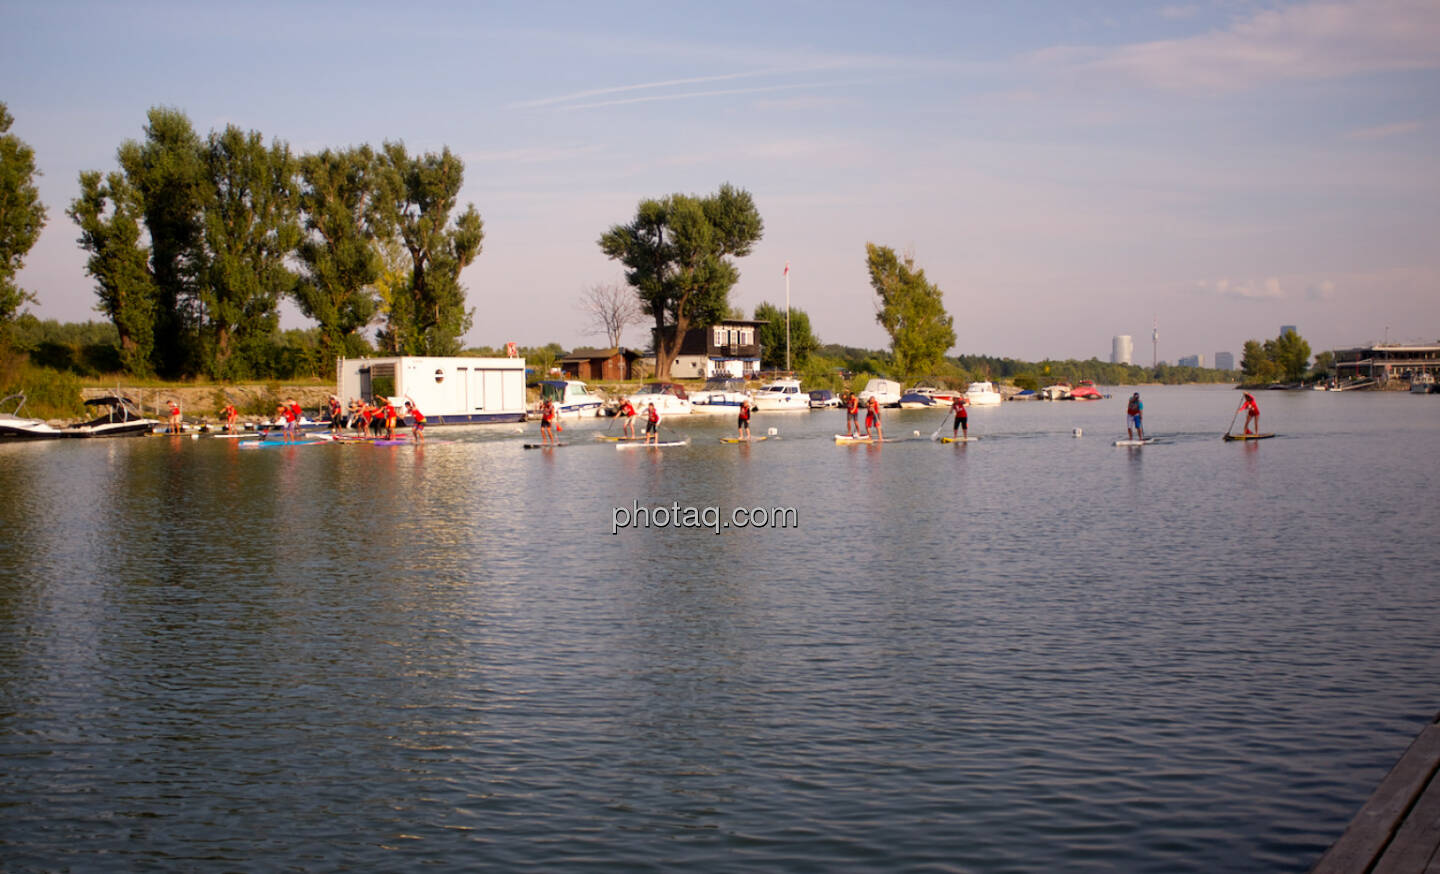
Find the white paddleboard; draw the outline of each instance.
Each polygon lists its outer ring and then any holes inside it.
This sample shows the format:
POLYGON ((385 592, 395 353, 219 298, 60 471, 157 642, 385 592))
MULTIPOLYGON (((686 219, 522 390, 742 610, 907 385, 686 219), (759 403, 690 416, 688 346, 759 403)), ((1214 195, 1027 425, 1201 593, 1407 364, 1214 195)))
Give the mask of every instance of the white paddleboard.
POLYGON ((682 446, 687 445, 688 441, 670 441, 654 443, 643 443, 625 442, 614 444, 617 450, 672 447, 682 446))
POLYGON ((1140 446, 1153 444, 1157 442, 1158 438, 1148 438, 1144 440, 1130 439, 1122 439, 1114 442, 1114 446, 1140 446))

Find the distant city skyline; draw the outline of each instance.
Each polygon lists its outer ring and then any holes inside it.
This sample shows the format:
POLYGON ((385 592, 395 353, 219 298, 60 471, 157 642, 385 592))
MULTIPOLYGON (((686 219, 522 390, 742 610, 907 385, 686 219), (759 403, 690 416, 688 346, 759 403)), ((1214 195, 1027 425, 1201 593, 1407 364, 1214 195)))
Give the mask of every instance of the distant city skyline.
MULTIPOLYGON (((369 2, 194 4, 168 0, 122 3, 7 3, 0 67, 13 133, 34 149, 49 222, 16 279, 39 297, 31 311, 44 319, 96 320, 96 294, 67 211, 83 171, 115 171, 120 144, 143 136, 147 110, 160 105, 185 111, 201 138, 230 124, 288 144, 296 154, 402 139, 412 153, 450 149, 466 163, 460 208, 473 201, 486 224, 483 252, 461 277, 477 315, 467 345, 594 344, 578 301, 585 287, 624 279, 596 242, 610 226, 632 221, 639 201, 679 192, 708 194, 727 182, 751 192, 765 223, 764 237, 744 259, 729 303, 751 313, 759 302, 782 303, 789 261, 792 299, 822 341, 885 349, 864 260, 867 241, 912 254, 955 318, 956 353, 1038 358, 1094 358, 1104 335, 1144 336, 1158 316, 1168 350, 1237 348, 1283 322, 1301 323, 1314 350, 1379 342, 1396 313, 1407 317, 1390 340, 1432 342, 1440 335, 1440 248, 1433 245, 1440 192, 1440 4, 1429 0, 1232 0, 1177 4, 1026 2, 1002 5, 902 2, 883 9, 849 0, 819 6, 738 1, 723 7, 618 3, 566 6, 563 16, 544 4, 411 4, 398 16, 391 5, 369 2), (1045 318, 1014 319, 1017 306, 1045 318)), ((282 325, 310 325, 287 303, 282 325)))

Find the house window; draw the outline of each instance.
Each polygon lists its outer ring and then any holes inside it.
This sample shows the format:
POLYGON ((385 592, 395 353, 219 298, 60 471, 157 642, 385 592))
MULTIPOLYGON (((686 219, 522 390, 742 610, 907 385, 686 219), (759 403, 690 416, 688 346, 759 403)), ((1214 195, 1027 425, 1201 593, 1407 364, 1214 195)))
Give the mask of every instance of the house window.
POLYGON ((753 328, 745 328, 740 331, 740 337, 739 342, 743 345, 751 345, 753 341, 753 328))
POLYGON ((722 345, 725 341, 725 329, 717 326, 714 330, 714 345, 722 345))

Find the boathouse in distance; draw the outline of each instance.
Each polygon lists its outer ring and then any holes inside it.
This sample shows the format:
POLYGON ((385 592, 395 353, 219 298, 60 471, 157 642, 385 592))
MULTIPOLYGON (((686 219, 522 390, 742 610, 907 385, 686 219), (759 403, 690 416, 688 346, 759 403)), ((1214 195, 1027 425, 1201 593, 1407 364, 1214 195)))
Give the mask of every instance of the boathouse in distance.
POLYGON ((1427 374, 1440 376, 1440 344, 1379 344, 1368 346, 1333 350, 1336 379, 1374 379, 1383 384, 1393 378, 1409 379, 1412 375, 1427 374))

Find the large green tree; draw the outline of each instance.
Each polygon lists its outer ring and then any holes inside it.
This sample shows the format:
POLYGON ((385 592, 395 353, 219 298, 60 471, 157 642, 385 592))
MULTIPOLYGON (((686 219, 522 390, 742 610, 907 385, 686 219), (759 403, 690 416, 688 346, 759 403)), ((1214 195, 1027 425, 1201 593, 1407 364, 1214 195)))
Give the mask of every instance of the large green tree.
POLYGON ((200 362, 198 343, 201 317, 198 287, 205 262, 203 205, 207 197, 204 145, 183 111, 158 107, 150 109, 143 141, 128 140, 118 149, 118 160, 128 185, 136 191, 150 243, 150 270, 156 289, 153 356, 154 369, 163 376, 174 377, 195 372, 200 362))
POLYGON ((660 200, 642 200, 630 225, 615 225, 598 239, 602 252, 625 265, 627 282, 636 289, 644 313, 655 321, 656 378, 666 379, 687 329, 711 325, 723 318, 728 310, 728 294, 740 275, 731 259, 746 256, 763 234, 763 223, 749 192, 724 183, 716 193, 707 197, 675 194, 660 200))
POLYGON ((92 170, 80 174, 81 194, 71 204, 67 214, 81 229, 79 243, 89 254, 86 270, 97 281, 98 309, 108 317, 117 330, 121 363, 131 374, 144 375, 151 373, 158 290, 150 269, 150 250, 142 242, 142 206, 139 195, 121 173, 101 174, 92 170))
POLYGON ((1274 339, 1261 342, 1252 339, 1245 342, 1242 353, 1241 369, 1247 384, 1264 384, 1278 382, 1297 382, 1303 379, 1306 373, 1311 352, 1309 344, 1296 332, 1287 330, 1274 339))
MULTIPOLYGON (((784 309, 767 302, 763 302, 755 308, 754 319, 765 322, 757 327, 758 338, 761 345, 761 365, 768 368, 781 368, 786 366, 786 315, 784 309)), ((790 367, 797 370, 805 367, 810 355, 818 349, 820 344, 812 332, 808 314, 803 310, 792 307, 790 311, 790 328, 789 335, 790 367)))
POLYGON ((19 313, 23 304, 34 300, 34 296, 17 285, 15 277, 46 222, 47 208, 41 203, 34 180, 40 173, 36 168, 33 149, 9 131, 14 120, 5 103, 0 102, 0 336, 19 313))
POLYGON ((278 304, 281 296, 293 292, 297 277, 286 265, 286 260, 295 250, 302 234, 297 209, 297 165, 286 144, 276 142, 267 146, 259 132, 245 132, 232 125, 209 136, 204 158, 205 181, 203 206, 204 226, 201 279, 198 288, 207 352, 205 359, 211 376, 229 378, 253 375, 278 327, 278 304))
POLYGON ((482 219, 472 203, 451 222, 463 180, 463 162, 446 148, 439 154, 409 155, 402 143, 385 143, 380 164, 380 186, 384 222, 393 228, 411 257, 409 281, 403 288, 392 288, 386 327, 379 338, 382 346, 404 355, 452 355, 461 349, 460 339, 473 323, 473 309, 465 309, 466 297, 459 273, 479 256, 484 238, 482 219))
POLYGON ((926 279, 923 270, 915 268, 912 256, 900 258, 892 248, 866 243, 867 262, 871 283, 880 301, 876 319, 889 333, 892 343, 892 357, 897 377, 907 382, 930 373, 940 362, 945 353, 956 341, 952 318, 945 309, 941 290, 926 279))
POLYGON ((304 271, 295 293, 301 310, 319 323, 321 359, 327 362, 358 349, 359 332, 374 320, 380 303, 375 286, 385 268, 377 241, 377 226, 383 229, 381 210, 377 209, 376 156, 368 146, 339 151, 326 150, 302 158, 300 204, 307 234, 297 250, 304 271))

